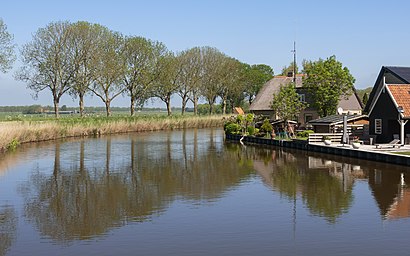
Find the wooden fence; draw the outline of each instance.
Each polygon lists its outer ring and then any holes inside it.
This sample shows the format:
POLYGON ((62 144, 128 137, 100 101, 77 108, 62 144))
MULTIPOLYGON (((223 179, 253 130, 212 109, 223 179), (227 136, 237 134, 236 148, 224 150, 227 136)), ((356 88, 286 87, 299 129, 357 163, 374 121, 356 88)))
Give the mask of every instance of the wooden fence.
POLYGON ((328 136, 331 140, 332 142, 337 143, 342 143, 343 133, 312 133, 310 134, 309 135, 308 142, 311 143, 319 143, 323 141, 323 136, 328 136))

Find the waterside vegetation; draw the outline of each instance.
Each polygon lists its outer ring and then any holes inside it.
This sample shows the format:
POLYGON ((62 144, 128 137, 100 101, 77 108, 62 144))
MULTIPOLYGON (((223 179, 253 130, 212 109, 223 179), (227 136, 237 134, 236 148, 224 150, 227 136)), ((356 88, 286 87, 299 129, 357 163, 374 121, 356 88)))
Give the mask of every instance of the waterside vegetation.
POLYGON ((18 121, 0 122, 0 152, 11 150, 24 143, 36 142, 74 137, 86 137, 90 136, 94 137, 103 135, 120 133, 153 131, 192 128, 201 128, 222 126, 224 121, 222 115, 201 116, 203 117, 188 115, 185 116, 177 115, 169 117, 164 115, 140 115, 136 117, 127 116, 97 117, 89 117, 85 118, 77 117, 70 117, 52 120, 36 121, 32 121, 26 120, 18 121))
MULTIPOLYGON (((280 137, 276 137, 275 131, 272 124, 271 125, 270 120, 265 117, 261 116, 256 116, 252 113, 248 113, 250 114, 233 116, 225 120, 224 125, 224 130, 226 135, 236 135, 257 137, 261 137, 268 138, 277 139, 280 137)), ((304 133, 300 135, 306 135, 304 133)))
POLYGON ((286 132, 278 132, 271 123, 270 120, 263 116, 255 116, 254 114, 248 113, 250 114, 233 116, 229 118, 225 119, 224 126, 224 130, 226 135, 237 135, 253 137, 266 138, 277 140, 290 140, 294 139, 299 140, 308 140, 309 134, 314 132, 311 130, 305 130, 296 132, 292 137, 289 132, 282 128, 286 132))

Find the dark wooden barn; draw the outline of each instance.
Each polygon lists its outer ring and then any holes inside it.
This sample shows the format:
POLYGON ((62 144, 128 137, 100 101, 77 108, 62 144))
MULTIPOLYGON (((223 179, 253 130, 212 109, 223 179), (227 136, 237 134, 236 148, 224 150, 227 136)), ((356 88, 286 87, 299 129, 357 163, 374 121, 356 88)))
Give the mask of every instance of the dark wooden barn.
POLYGON ((383 143, 390 142, 396 137, 400 138, 402 145, 405 141, 405 137, 410 137, 410 125, 405 125, 410 118, 410 67, 382 67, 374 86, 370 94, 365 110, 369 116, 369 131, 370 135, 375 135, 377 143, 383 143))

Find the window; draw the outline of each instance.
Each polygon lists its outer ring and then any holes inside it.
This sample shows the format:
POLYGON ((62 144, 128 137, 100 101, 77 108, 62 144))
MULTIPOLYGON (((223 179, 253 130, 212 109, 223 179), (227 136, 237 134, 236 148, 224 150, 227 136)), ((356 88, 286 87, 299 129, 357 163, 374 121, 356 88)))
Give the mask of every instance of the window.
POLYGON ((305 119, 305 123, 306 123, 312 120, 313 118, 312 114, 305 114, 304 119, 305 119))
POLYGON ((299 94, 299 98, 301 102, 305 102, 305 94, 299 94))
POLYGON ((375 134, 382 134, 382 119, 375 119, 375 134))

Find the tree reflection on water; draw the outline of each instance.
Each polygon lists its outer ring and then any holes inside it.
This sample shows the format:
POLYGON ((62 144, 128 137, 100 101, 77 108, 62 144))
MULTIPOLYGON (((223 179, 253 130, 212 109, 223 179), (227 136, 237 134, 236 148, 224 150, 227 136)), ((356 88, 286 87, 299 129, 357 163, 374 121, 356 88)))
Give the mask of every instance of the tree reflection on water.
POLYGON ((6 206, 0 206, 0 255, 6 255, 7 252, 9 248, 10 248, 16 237, 17 219, 16 213, 13 207, 5 205, 6 206))
MULTIPOLYGON (((61 143, 56 142, 53 146, 54 158, 47 167, 35 167, 31 172, 30 178, 22 184, 20 191, 24 199, 24 216, 42 235, 63 243, 106 235, 112 229, 126 225, 131 222, 143 222, 155 219, 162 214, 174 203, 188 201, 197 205, 211 205, 217 200, 225 196, 227 192, 256 177, 290 202, 302 202, 311 215, 322 218, 332 226, 353 206, 355 181, 367 182, 380 210, 381 218, 409 217, 410 195, 402 180, 409 176, 409 169, 399 166, 378 164, 361 160, 287 149, 246 145, 224 142, 222 136, 210 130, 203 131, 193 130, 173 132, 155 133, 103 138, 61 143)), ((10 245, 1 245, 6 248, 10 245)))
MULTIPOLYGON (((105 147, 101 143, 96 152, 87 148, 86 142, 82 141, 78 143, 78 159, 70 160, 67 156, 62 154, 62 145, 56 142, 53 171, 48 172, 41 170, 35 170, 29 181, 24 184, 25 210, 27 219, 35 224, 42 234, 58 241, 69 241, 75 239, 87 239, 91 237, 104 234, 113 227, 121 226, 130 221, 136 222, 148 220, 161 213, 175 200, 193 200, 207 202, 211 202, 221 197, 224 192, 237 185, 252 173, 252 166, 244 165, 238 168, 238 156, 222 150, 216 146, 212 138, 199 144, 197 140, 193 140, 189 143, 176 142, 168 135, 165 139, 152 141, 148 138, 131 137, 128 142, 120 141, 113 142, 110 137, 103 139, 105 147), (90 160, 95 153, 101 154, 99 160, 90 160)), ((183 140, 188 140, 183 132, 183 140)))

